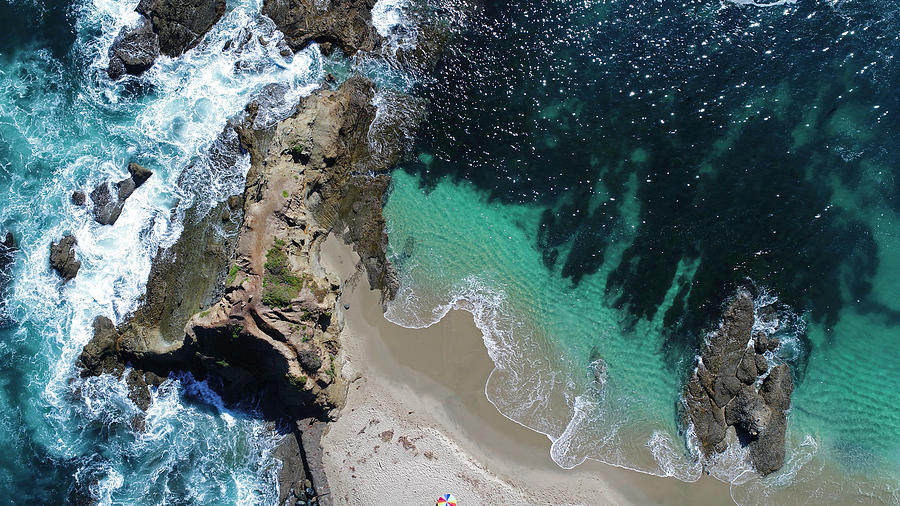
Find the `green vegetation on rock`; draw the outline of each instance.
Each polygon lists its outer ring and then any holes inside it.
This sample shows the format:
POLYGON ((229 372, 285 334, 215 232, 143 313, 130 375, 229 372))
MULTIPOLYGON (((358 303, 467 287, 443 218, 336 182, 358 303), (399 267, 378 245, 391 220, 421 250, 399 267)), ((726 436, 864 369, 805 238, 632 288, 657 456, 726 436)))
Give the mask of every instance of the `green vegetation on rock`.
POLYGON ((268 250, 264 266, 265 274, 263 281, 263 292, 262 302, 268 306, 283 308, 290 306, 290 301, 298 295, 304 284, 303 279, 292 274, 288 265, 288 259, 283 249, 285 242, 277 238, 273 247, 268 250))
POLYGON ((302 376, 294 375, 289 373, 285 375, 286 379, 294 386, 299 389, 303 389, 307 381, 307 376, 302 376))
POLYGON ((239 269, 238 265, 233 265, 230 269, 227 277, 226 284, 227 285, 231 285, 234 281, 236 278, 236 276, 240 269, 239 269))

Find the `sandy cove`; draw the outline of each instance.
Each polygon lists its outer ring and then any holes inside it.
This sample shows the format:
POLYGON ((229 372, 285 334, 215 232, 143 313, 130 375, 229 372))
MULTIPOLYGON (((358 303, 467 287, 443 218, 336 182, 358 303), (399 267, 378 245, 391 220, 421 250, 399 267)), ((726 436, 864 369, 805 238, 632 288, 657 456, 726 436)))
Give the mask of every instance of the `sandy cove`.
POLYGON ((342 303, 351 305, 339 317, 344 319, 341 359, 349 387, 346 406, 323 438, 324 462, 335 504, 432 504, 440 494, 453 493, 462 504, 732 504, 728 486, 707 476, 694 484, 653 476, 589 461, 571 470, 560 469, 549 457, 550 439, 503 417, 485 397, 484 386, 493 366, 470 314, 456 310, 428 329, 405 329, 384 319, 379 293, 370 290, 353 249, 331 236, 321 250, 321 264, 343 281, 342 303))

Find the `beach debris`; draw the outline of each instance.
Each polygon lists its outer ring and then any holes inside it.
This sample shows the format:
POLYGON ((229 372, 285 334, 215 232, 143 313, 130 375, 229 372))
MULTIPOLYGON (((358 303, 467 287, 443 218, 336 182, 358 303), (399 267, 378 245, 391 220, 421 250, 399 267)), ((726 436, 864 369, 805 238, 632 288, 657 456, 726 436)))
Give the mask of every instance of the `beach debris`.
POLYGON ((457 506, 457 501, 454 495, 449 493, 441 496, 436 500, 436 506, 457 506))

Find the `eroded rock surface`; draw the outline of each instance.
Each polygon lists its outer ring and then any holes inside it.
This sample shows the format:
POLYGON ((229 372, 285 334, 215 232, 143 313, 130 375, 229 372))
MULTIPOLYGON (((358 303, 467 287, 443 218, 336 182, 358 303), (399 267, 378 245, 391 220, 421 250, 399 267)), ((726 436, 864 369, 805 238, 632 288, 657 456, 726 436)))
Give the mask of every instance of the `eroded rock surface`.
POLYGON ((224 14, 226 7, 226 0, 141 0, 136 10, 143 16, 135 27, 124 27, 117 36, 109 50, 109 62, 107 73, 111 79, 117 79, 126 74, 139 75, 151 67, 160 54, 177 57, 197 45, 202 38, 224 14))
POLYGON ((314 41, 323 45, 326 52, 332 44, 350 56, 359 51, 372 51, 380 45, 382 39, 371 23, 371 10, 376 0, 264 0, 262 13, 270 18, 284 35, 290 48, 296 51, 314 41))
POLYGON ((786 427, 786 412, 790 406, 790 397, 793 387, 789 367, 783 363, 769 370, 768 362, 762 354, 777 347, 778 341, 760 333, 752 334, 754 319, 754 304, 748 294, 741 292, 734 299, 723 316, 722 325, 710 335, 695 372, 686 387, 684 396, 687 420, 691 423, 706 455, 725 450, 726 444, 726 431, 732 426, 749 449, 751 461, 757 471, 764 475, 774 472, 783 465, 785 453, 784 442, 786 427), (764 377, 758 390, 755 385, 760 377, 764 377))
POLYGON ((76 238, 72 235, 66 235, 58 242, 51 243, 49 261, 52 268, 57 271, 62 278, 66 282, 74 278, 80 269, 81 263, 76 257, 74 248, 77 243, 76 238))
POLYGON ((136 27, 124 27, 117 36, 108 52, 109 62, 107 73, 111 79, 117 79, 126 74, 139 75, 151 67, 160 53, 159 37, 153 30, 151 22, 146 18, 142 18, 136 27))
POLYGON ((89 194, 93 205, 93 212, 96 222, 105 225, 112 225, 117 221, 124 208, 125 202, 133 193, 140 186, 152 175, 151 171, 133 161, 127 166, 130 176, 118 182, 104 182, 99 185, 89 194))
POLYGON ((226 0, 141 0, 136 10, 152 22, 153 31, 158 34, 160 52, 168 56, 176 57, 197 45, 201 39, 224 14, 226 9, 226 0))

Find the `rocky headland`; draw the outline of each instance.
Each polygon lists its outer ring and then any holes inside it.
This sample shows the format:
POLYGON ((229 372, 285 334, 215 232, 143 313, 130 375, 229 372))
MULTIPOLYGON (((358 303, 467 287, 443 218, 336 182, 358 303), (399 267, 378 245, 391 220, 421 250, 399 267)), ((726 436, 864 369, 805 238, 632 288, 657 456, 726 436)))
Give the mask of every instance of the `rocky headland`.
MULTIPOLYGON (((741 445, 749 448, 749 457, 754 468, 763 476, 781 469, 785 456, 785 434, 793 384, 789 368, 786 364, 770 365, 764 354, 775 350, 779 344, 778 340, 768 337, 762 332, 753 332, 755 318, 753 301, 747 293, 739 291, 725 311, 721 325, 709 335, 698 364, 685 389, 684 398, 686 423, 691 423, 705 455, 723 452, 728 444, 728 431, 732 431, 741 445)), ((770 308, 760 308, 759 314, 771 313, 770 308)))
MULTIPOLYGON (((302 501, 327 505, 329 501, 319 439, 345 403, 347 384, 341 372, 343 312, 341 279, 321 266, 321 247, 331 234, 342 238, 359 256, 359 269, 386 300, 394 297, 398 287, 397 273, 386 257, 387 241, 382 205, 391 180, 387 171, 397 163, 405 145, 424 115, 424 103, 396 91, 378 91, 370 79, 354 75, 339 84, 330 74, 320 89, 300 101, 287 116, 273 123, 272 110, 284 110, 284 92, 276 86, 267 87, 238 118, 230 121, 208 155, 213 165, 228 165, 249 152, 250 164, 243 192, 208 210, 194 206, 184 212, 184 230, 173 247, 157 252, 140 306, 118 326, 104 316, 94 320, 94 335, 77 360, 82 376, 110 374, 125 378, 133 402, 144 411, 151 404, 150 390, 175 372, 188 372, 208 382, 228 404, 245 407, 278 424, 286 435, 275 456, 283 462, 279 503, 302 501)), ((142 0, 137 9, 143 16, 139 25, 121 32, 110 49, 109 77, 144 72, 160 53, 175 57, 195 45, 224 13, 224 0, 142 0)), ((316 41, 324 53, 338 47, 345 55, 376 51, 384 41, 371 24, 372 0, 324 3, 311 0, 265 0, 261 9, 284 35, 282 55, 316 41)), ((140 185, 130 166, 131 179, 103 184, 89 195, 99 223, 114 222, 129 195, 120 195, 122 187, 132 191, 140 185)), ((71 200, 85 206, 89 196, 76 193, 71 200)), ((143 430, 143 417, 132 420, 136 430, 143 430)), ((237 39, 224 48, 241 47, 237 39)))
POLYGON ((307 434, 321 434, 321 422, 332 419, 343 405, 346 391, 339 358, 342 310, 339 278, 323 269, 319 261, 320 247, 330 232, 339 235, 356 249, 372 286, 390 298, 397 289, 397 275, 385 256, 387 241, 381 207, 390 180, 386 172, 400 157, 400 148, 384 151, 392 133, 373 126, 377 111, 373 103, 376 88, 370 80, 355 75, 333 90, 323 88, 301 101, 293 115, 269 128, 256 126, 259 103, 250 103, 243 119, 231 123, 219 141, 235 156, 249 151, 251 165, 243 195, 222 203, 202 217, 189 210, 185 218, 185 229, 173 248, 159 252, 153 264, 142 306, 117 327, 104 316, 94 320, 94 336, 77 360, 84 376, 108 373, 122 376, 130 364, 127 380, 134 403, 145 409, 151 402, 148 387, 159 384, 173 371, 186 371, 210 381, 227 402, 239 404, 255 398, 264 417, 286 423, 302 452, 283 451, 300 459, 285 467, 303 465, 307 472, 292 476, 282 492, 310 488, 320 495, 327 485, 313 463, 317 448, 307 434), (370 138, 384 136, 376 154, 371 148, 370 138), (225 224, 225 234, 215 232, 215 223, 225 224))

